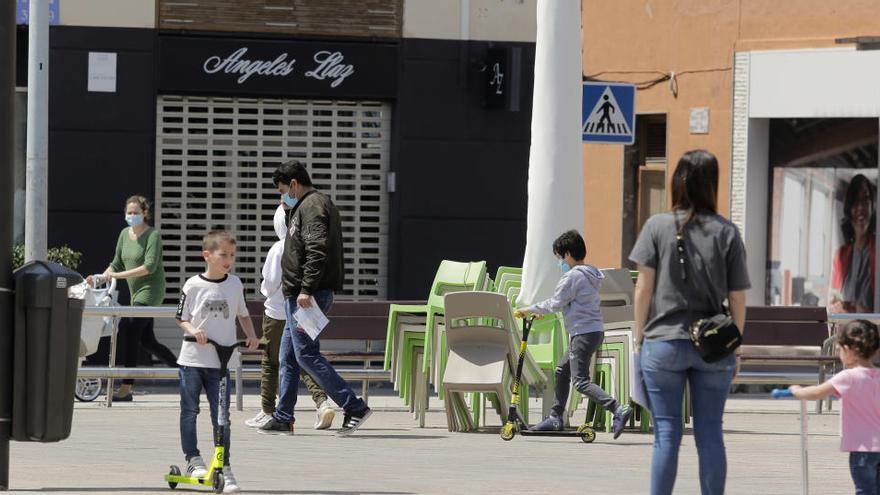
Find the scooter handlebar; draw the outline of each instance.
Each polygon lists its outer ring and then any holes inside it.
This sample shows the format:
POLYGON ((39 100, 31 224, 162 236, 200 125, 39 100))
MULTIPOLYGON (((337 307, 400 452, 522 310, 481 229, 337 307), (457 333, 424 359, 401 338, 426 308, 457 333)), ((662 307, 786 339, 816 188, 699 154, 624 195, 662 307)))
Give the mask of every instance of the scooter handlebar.
MULTIPOLYGON (((243 341, 239 341, 232 345, 227 346, 219 344, 211 339, 207 339, 207 343, 215 346, 221 348, 228 348, 247 347, 247 343, 243 341)), ((184 341, 191 342, 197 342, 196 337, 189 335, 184 336, 184 341)), ((257 348, 262 349, 264 347, 261 343, 257 348)))
POLYGON ((535 320, 539 320, 543 319, 544 315, 536 313, 526 313, 519 310, 514 310, 514 317, 522 319, 526 319, 530 322, 533 322, 535 320))
POLYGON ((787 389, 774 389, 771 393, 771 397, 775 399, 794 397, 793 393, 787 389))

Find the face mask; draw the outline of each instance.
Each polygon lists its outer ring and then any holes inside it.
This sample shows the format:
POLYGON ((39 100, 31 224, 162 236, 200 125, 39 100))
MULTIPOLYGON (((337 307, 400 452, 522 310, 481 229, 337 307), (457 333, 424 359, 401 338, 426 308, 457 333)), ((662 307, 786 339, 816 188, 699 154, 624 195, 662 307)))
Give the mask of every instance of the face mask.
POLYGON ((134 227, 141 225, 143 223, 144 219, 143 215, 137 214, 133 214, 131 215, 126 215, 125 218, 126 222, 129 226, 134 227))
POLYGON ((286 205, 290 208, 294 208, 298 202, 298 200, 295 196, 291 197, 290 193, 294 192, 293 191, 292 182, 291 180, 291 184, 288 184, 288 192, 282 195, 282 199, 286 205))
POLYGON ((290 208, 294 208, 297 204, 298 203, 298 199, 294 197, 295 198, 291 198, 287 192, 282 195, 282 199, 286 206, 290 208))
POLYGON ((564 274, 568 272, 571 268, 564 260, 559 260, 559 267, 562 273, 564 274))

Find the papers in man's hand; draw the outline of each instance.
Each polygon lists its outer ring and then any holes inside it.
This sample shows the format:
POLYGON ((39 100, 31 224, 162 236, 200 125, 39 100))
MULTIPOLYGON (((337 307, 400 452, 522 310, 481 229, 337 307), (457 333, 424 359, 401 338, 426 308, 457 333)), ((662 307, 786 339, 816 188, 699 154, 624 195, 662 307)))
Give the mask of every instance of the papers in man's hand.
POLYGON ((302 328, 313 340, 316 340, 321 332, 329 322, 329 321, 318 306, 313 296, 311 299, 312 305, 308 308, 298 307, 297 311, 293 315, 298 327, 302 328))

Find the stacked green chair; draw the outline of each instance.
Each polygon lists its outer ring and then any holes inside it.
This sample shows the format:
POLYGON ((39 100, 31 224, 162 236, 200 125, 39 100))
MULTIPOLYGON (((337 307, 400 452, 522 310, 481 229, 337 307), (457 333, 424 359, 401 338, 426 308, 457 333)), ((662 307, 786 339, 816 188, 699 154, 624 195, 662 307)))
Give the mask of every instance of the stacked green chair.
POLYGON ((431 341, 425 337, 432 337, 435 329, 441 322, 444 310, 443 295, 449 292, 474 290, 489 282, 485 279, 485 262, 459 262, 444 260, 439 266, 430 290, 427 303, 423 305, 407 305, 391 304, 389 310, 384 366, 385 370, 390 370, 395 389, 419 421, 420 426, 424 426, 425 414, 428 408, 429 385, 430 375, 424 367, 425 361, 430 362, 431 341))
MULTIPOLYGON (((605 390, 609 391, 609 395, 616 399, 620 397, 618 393, 614 388, 612 383, 614 372, 615 360, 602 357, 597 352, 594 374, 594 382, 605 390)), ((586 418, 585 422, 591 425, 594 429, 607 431, 612 425, 610 414, 593 401, 588 401, 586 412, 586 418)))
POLYGON ((495 279, 496 291, 506 295, 512 287, 521 287, 522 275, 511 273, 503 273, 500 278, 495 279))
POLYGON ((496 272, 494 280, 497 282, 499 282, 503 274, 512 274, 522 276, 523 271, 524 270, 520 267, 499 266, 496 272))

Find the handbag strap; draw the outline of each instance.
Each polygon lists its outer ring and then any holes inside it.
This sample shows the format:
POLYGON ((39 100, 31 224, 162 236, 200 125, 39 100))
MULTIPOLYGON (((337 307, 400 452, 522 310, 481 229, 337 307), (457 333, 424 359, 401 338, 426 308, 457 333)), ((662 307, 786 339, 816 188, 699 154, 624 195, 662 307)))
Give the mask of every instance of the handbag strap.
MULTIPOLYGON (((695 278, 699 280, 693 280, 691 287, 695 286, 698 291, 702 288, 709 295, 713 310, 717 313, 727 313, 713 285, 704 270, 699 270, 691 260, 686 247, 687 239, 685 235, 688 222, 683 224, 679 223, 678 212, 673 211, 673 215, 676 227, 676 247, 682 280, 686 282, 688 269, 695 274, 699 274, 695 278), (705 283, 705 287, 700 287, 701 282, 705 283)), ((686 301, 690 312, 690 298, 686 301)), ((691 250, 693 253, 697 250, 691 250)))

